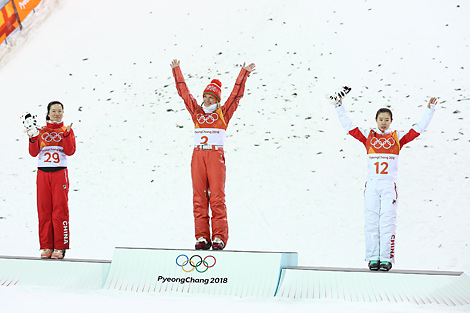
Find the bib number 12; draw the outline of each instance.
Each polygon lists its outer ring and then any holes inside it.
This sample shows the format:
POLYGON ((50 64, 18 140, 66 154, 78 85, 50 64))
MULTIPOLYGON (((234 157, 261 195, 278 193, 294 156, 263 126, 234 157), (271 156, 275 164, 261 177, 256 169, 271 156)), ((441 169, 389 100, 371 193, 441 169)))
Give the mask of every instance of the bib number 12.
POLYGON ((383 162, 381 163, 377 162, 373 164, 376 166, 376 174, 388 174, 387 170, 388 168, 388 164, 387 162, 383 162))

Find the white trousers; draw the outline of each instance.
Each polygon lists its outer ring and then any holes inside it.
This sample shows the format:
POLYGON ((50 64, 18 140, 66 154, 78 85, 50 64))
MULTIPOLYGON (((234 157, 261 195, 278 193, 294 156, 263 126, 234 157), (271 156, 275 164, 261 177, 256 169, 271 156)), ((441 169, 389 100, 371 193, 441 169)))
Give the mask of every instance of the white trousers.
POLYGON ((398 200, 398 193, 396 183, 391 180, 382 180, 372 179, 367 181, 364 196, 365 231, 366 261, 374 260, 387 261, 394 263, 395 259, 395 247, 396 227, 398 200))

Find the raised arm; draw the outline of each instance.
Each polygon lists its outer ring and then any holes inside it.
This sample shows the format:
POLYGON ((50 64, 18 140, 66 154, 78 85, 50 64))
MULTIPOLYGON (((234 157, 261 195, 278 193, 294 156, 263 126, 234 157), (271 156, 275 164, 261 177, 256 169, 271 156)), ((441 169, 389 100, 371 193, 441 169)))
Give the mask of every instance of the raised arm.
POLYGON ((175 79, 176 87, 179 95, 183 100, 185 104, 188 111, 189 111, 192 116, 196 110, 198 106, 196 99, 191 95, 187 86, 184 79, 180 66, 180 61, 175 59, 171 63, 172 72, 175 79))
POLYGON ((437 104, 437 97, 432 97, 429 101, 424 113, 422 117, 419 122, 412 127, 409 131, 400 138, 400 145, 401 147, 407 143, 413 140, 426 130, 433 116, 435 111, 435 107, 437 104))
POLYGON ((412 128, 416 130, 416 131, 420 133, 424 132, 427 128, 432 118, 435 111, 435 107, 437 104, 437 99, 436 97, 432 97, 429 101, 427 107, 424 114, 419 122, 412 128))
POLYGON ((66 130, 63 134, 63 145, 64 153, 69 156, 73 155, 75 153, 76 149, 76 145, 75 136, 73 130, 71 129, 72 125, 72 123, 69 127, 68 125, 66 130))
POLYGON ((368 130, 359 127, 351 120, 346 111, 343 104, 342 103, 341 99, 336 103, 335 108, 335 110, 338 116, 340 122, 343 128, 352 136, 358 140, 365 144, 368 134, 368 130))
POLYGON ((240 100, 244 94, 245 84, 249 74, 255 70, 255 64, 253 63, 245 66, 245 62, 236 80, 235 85, 229 97, 222 108, 225 120, 228 123, 238 106, 240 100))

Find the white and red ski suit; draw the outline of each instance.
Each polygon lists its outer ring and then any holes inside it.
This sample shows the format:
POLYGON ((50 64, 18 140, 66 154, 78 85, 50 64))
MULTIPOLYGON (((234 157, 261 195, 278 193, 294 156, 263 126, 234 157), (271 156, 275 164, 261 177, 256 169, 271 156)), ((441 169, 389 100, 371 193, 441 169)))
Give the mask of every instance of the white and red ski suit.
POLYGON ((204 237, 209 243, 216 237, 220 238, 226 245, 228 238, 228 232, 227 213, 225 201, 225 187, 226 171, 224 153, 224 148, 227 126, 244 93, 245 83, 250 72, 242 68, 231 93, 225 104, 211 113, 205 113, 202 107, 190 93, 184 79, 181 68, 178 66, 172 69, 178 93, 183 100, 191 116, 195 126, 194 147, 191 164, 191 171, 193 186, 193 210, 195 226, 195 238, 204 237), (212 212, 212 219, 209 215, 209 205, 212 212), (210 223, 212 227, 212 236, 210 229, 210 223))
POLYGON ((76 147, 75 138, 73 130, 67 131, 67 128, 61 123, 53 123, 48 121, 46 126, 39 129, 39 135, 29 140, 29 154, 34 157, 38 156, 37 191, 37 204, 39 223, 39 233, 40 249, 58 249, 62 250, 69 249, 70 234, 69 227, 69 218, 68 199, 69 183, 67 167, 67 156, 71 156, 75 153, 76 147))
POLYGON ((421 120, 407 132, 401 132, 389 129, 383 132, 378 129, 364 129, 356 126, 347 115, 344 105, 336 106, 336 112, 343 127, 352 136, 364 144, 368 158, 368 175, 364 194, 365 234, 365 261, 375 260, 386 261, 394 263, 395 258, 396 221, 398 201, 398 192, 396 184, 398 169, 398 156, 403 146, 416 138, 425 131, 431 120, 435 110, 435 105, 431 105, 431 109, 427 107, 421 120))

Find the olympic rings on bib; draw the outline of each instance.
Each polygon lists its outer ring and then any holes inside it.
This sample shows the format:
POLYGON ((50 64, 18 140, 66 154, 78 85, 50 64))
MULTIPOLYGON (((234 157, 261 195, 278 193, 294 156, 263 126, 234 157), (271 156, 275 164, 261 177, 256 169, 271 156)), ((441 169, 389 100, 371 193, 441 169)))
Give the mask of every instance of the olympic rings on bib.
POLYGON ((375 137, 373 137, 372 139, 371 137, 370 143, 374 148, 378 149, 382 147, 386 149, 390 149, 395 143, 395 141, 392 137, 388 138, 381 138, 379 139, 375 137))
POLYGON ((64 132, 57 133, 55 132, 48 133, 44 132, 41 137, 44 141, 48 142, 48 143, 52 141, 58 142, 62 139, 60 135, 61 134, 64 132))
POLYGON ((211 114, 206 116, 200 113, 198 114, 197 114, 196 118, 199 124, 207 123, 208 124, 212 124, 219 119, 219 115, 216 113, 211 113, 211 114))
POLYGON ((206 272, 208 269, 214 267, 216 263, 216 260, 214 256, 210 255, 206 256, 204 259, 199 255, 194 255, 190 258, 186 255, 185 254, 181 254, 177 256, 175 261, 177 266, 182 268, 184 272, 192 272, 195 268, 197 272, 202 273, 206 272), (187 259, 181 264, 177 261, 179 261, 180 257, 183 257, 187 259), (212 265, 210 265, 207 261, 208 257, 213 259, 212 265), (199 258, 196 263, 193 259, 194 258, 199 258), (206 269, 201 270, 198 268, 203 267, 206 269))

